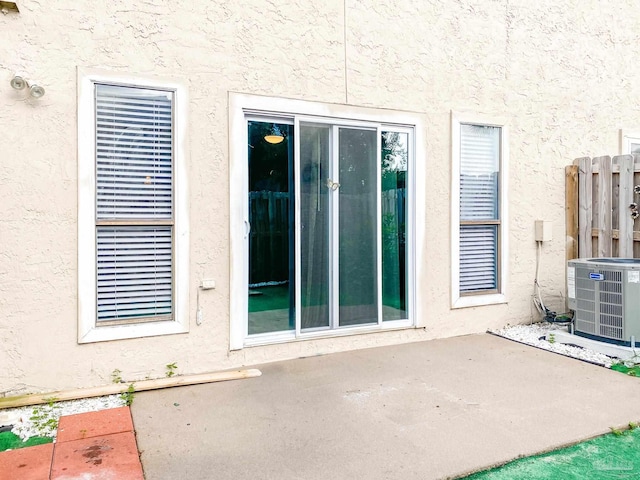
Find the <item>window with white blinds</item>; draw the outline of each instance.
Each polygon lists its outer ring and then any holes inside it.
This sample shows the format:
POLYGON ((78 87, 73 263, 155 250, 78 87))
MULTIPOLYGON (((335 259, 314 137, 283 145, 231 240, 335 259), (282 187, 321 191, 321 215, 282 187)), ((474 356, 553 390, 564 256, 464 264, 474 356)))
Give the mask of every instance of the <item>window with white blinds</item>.
POLYGON ((460 124, 459 163, 460 178, 459 191, 459 218, 460 222, 459 255, 459 291, 461 295, 478 293, 497 292, 500 287, 499 269, 500 231, 500 192, 499 188, 501 152, 501 127, 470 124, 460 124))
POLYGON ((173 266, 174 262, 173 231, 173 170, 173 92, 135 87, 95 84, 95 150, 96 266, 97 324, 125 323, 147 321, 171 320, 173 313, 173 266))
POLYGON ((151 318, 157 320, 162 317, 171 318, 172 310, 172 234, 171 227, 117 227, 106 226, 97 228, 97 323, 113 320, 151 318))

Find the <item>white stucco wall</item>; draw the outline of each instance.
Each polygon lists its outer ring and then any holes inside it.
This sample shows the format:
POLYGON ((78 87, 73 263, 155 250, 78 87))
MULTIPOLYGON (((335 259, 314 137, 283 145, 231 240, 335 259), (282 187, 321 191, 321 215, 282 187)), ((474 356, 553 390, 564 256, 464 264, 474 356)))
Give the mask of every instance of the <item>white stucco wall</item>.
POLYGON ((640 128, 639 37, 640 11, 633 0, 612 1, 502 0, 483 1, 313 0, 185 2, 157 0, 146 2, 63 0, 52 2, 19 0, 20 13, 0 14, 0 206, 0 392, 43 390, 105 384, 116 367, 126 380, 163 376, 166 363, 177 362, 180 373, 196 373, 307 355, 478 332, 509 323, 528 321, 535 264, 534 219, 546 219, 553 223, 553 240, 543 246, 541 285, 552 295, 564 292, 564 166, 579 156, 617 153, 619 128, 640 128), (425 118, 426 132, 426 176, 417 180, 426 190, 425 237, 418 277, 421 328, 251 348, 229 353, 229 242, 228 95, 229 91, 416 112, 425 118), (187 83, 189 91, 190 279, 190 330, 188 334, 77 345, 77 93, 76 68, 97 68, 134 75, 168 77, 187 83), (510 130, 509 251, 508 304, 450 310, 450 111, 473 111, 507 118, 510 130), (47 89, 43 99, 32 100, 8 86, 14 72, 21 72, 47 89), (205 320, 200 327, 195 325, 195 297, 199 279, 215 278, 217 289, 200 293, 205 320))

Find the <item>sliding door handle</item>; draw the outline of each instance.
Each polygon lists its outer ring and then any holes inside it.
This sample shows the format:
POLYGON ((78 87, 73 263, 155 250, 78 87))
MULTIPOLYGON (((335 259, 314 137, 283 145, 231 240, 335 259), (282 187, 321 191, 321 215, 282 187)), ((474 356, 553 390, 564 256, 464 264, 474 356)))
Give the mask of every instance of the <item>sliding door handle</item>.
POLYGON ((332 179, 328 178, 326 182, 326 186, 329 188, 334 191, 338 189, 340 187, 340 183, 336 182, 335 183, 332 179))

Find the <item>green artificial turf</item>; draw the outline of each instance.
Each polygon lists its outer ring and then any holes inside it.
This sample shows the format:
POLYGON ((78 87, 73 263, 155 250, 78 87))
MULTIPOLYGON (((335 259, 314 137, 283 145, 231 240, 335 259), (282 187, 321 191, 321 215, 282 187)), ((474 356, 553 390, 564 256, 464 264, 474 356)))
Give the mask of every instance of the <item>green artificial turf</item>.
POLYGON ((267 286, 252 288, 250 288, 249 303, 249 312, 256 312, 283 309, 289 309, 289 285, 278 285, 276 286, 267 286))
MULTIPOLYGON (((267 286, 250 288, 249 303, 249 313, 283 309, 289 309, 289 285, 276 285, 274 286, 267 286)), ((397 296, 389 295, 391 296, 383 296, 383 305, 398 309, 402 308, 400 300, 397 296)), ((341 304, 350 304, 348 301, 341 304)))
POLYGON ((633 365, 632 367, 628 367, 626 366, 622 363, 616 363, 611 365, 611 369, 632 376, 636 376, 640 377, 640 365, 633 365))
POLYGON ((52 443, 53 439, 50 437, 32 437, 27 440, 23 442, 21 438, 13 433, 9 431, 10 432, 0 432, 0 451, 22 448, 43 444, 52 443))
POLYGON ((477 473, 464 478, 468 480, 583 480, 634 479, 640 478, 640 429, 634 428, 623 432, 617 431, 579 444, 540 455, 519 459, 497 468, 477 473))

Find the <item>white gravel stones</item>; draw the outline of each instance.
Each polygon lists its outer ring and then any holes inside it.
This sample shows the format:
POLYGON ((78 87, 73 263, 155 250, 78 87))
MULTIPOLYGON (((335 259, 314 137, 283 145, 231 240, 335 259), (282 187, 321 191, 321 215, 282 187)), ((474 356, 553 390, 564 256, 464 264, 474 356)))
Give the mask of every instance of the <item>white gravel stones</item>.
POLYGON ((498 330, 491 331, 491 333, 543 349, 604 366, 608 368, 617 360, 598 352, 575 346, 567 345, 559 343, 551 343, 543 338, 549 331, 556 330, 566 331, 566 328, 556 325, 548 323, 537 323, 529 325, 520 325, 508 326, 498 330))
POLYGON ((118 395, 106 396, 61 402, 2 410, 0 410, 0 425, 13 425, 12 432, 24 440, 34 436, 46 436, 56 438, 58 421, 60 416, 96 411, 124 406, 126 402, 118 395))

